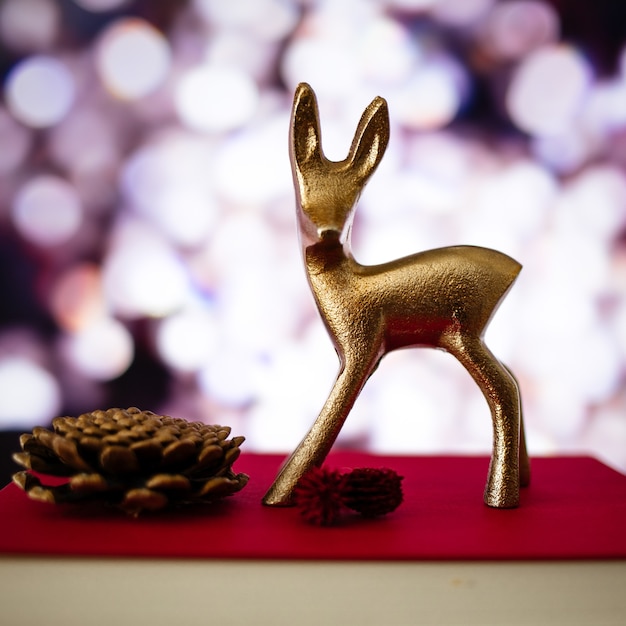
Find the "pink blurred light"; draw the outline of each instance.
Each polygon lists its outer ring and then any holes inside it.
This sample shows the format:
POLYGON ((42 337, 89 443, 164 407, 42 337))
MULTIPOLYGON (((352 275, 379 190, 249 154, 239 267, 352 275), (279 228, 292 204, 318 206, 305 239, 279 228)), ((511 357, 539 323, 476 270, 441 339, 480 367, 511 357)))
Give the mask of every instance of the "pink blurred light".
POLYGON ((568 131, 574 123, 577 115, 581 110, 584 99, 588 93, 592 77, 591 68, 581 54, 571 47, 560 45, 543 47, 526 57, 517 69, 508 90, 506 101, 507 110, 514 123, 523 130, 531 134, 540 136, 557 134, 568 131))
POLYGON ((486 43, 490 51, 494 54, 505 59, 519 59, 541 46, 552 43, 558 39, 559 31, 559 17, 552 6, 540 0, 515 0, 495 5, 490 13, 487 21, 485 37, 486 43))
POLYGON ((5 109, 0 107, 0 144, 3 148, 0 152, 0 175, 4 174, 8 174, 20 167, 24 162, 27 156, 32 143, 30 133, 28 129, 17 123, 13 117, 9 115, 5 109))
POLYGON ((61 15, 58 4, 51 0, 6 0, 0 7, 0 40, 11 49, 21 52, 33 52, 45 50, 52 46, 58 35, 61 15))
POLYGON ((74 266, 62 274, 56 282, 53 289, 50 302, 50 307, 59 325, 67 331, 78 331, 104 315, 106 311, 102 290, 100 269, 96 264, 82 263, 74 266))
POLYGON ((77 233, 83 219, 81 202, 75 189, 67 180, 51 175, 41 175, 28 181, 17 193, 13 201, 12 210, 12 217, 17 229, 23 237, 40 246, 55 246, 65 243, 77 233))

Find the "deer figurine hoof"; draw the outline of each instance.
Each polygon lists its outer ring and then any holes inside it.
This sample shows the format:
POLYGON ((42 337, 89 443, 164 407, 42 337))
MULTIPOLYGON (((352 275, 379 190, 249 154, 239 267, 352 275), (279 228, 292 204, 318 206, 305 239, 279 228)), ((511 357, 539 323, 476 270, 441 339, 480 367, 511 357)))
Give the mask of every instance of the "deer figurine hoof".
POLYGON ((297 203, 298 226, 309 287, 341 361, 338 377, 313 426, 285 464, 263 500, 265 504, 278 506, 290 504, 292 493, 300 478, 312 467, 322 465, 363 386, 384 355, 393 350, 410 347, 441 348, 454 356, 468 371, 485 396, 491 412, 494 433, 493 450, 484 497, 485 504, 498 508, 512 508, 519 504, 519 488, 529 483, 529 473, 518 384, 511 372, 489 351, 482 338, 490 319, 522 268, 519 263, 502 253, 481 247, 459 246, 429 250, 376 266, 363 266, 354 259, 350 246, 350 229, 355 206, 364 187, 383 157, 389 138, 389 121, 386 101, 377 96, 364 111, 347 157, 340 162, 329 161, 323 153, 316 95, 308 84, 300 84, 295 92, 290 129, 290 152, 297 203))

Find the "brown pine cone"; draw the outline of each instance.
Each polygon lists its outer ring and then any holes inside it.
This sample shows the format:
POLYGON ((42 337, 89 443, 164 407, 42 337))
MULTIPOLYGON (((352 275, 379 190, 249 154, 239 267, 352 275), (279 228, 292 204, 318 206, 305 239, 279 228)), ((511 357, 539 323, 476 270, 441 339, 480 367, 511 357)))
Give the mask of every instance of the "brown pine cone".
POLYGON ((249 476, 232 472, 232 465, 239 456, 244 437, 228 438, 231 428, 158 415, 132 407, 126 410, 115 408, 82 414, 78 418, 58 417, 53 420, 54 432, 42 427, 35 428, 32 433, 22 435, 20 441, 23 452, 13 455, 14 461, 26 468, 39 473, 70 477, 68 482, 58 486, 47 486, 27 471, 17 472, 12 479, 34 499, 54 503, 93 501, 101 501, 118 506, 130 514, 137 515, 143 511, 161 509, 171 504, 181 504, 207 502, 235 493, 246 486, 249 476))

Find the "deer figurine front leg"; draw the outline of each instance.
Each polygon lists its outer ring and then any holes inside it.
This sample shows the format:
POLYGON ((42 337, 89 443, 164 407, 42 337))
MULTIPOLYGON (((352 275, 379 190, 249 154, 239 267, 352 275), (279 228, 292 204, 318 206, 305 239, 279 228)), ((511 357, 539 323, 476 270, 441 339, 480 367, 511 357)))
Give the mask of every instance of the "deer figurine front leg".
POLYGON ((322 318, 333 341, 341 363, 340 372, 328 398, 311 429, 287 461, 263 500, 266 505, 288 505, 299 479, 313 467, 322 465, 365 382, 388 351, 408 347, 429 347, 447 350, 467 369, 484 394, 492 414, 494 442, 484 500, 490 507, 509 508, 519 505, 519 487, 528 484, 529 476, 518 386, 513 374, 494 357, 483 342, 483 335, 490 318, 522 267, 505 254, 484 248, 461 246, 427 251, 377 266, 362 266, 353 258, 350 248, 350 229, 353 212, 362 189, 382 158, 389 139, 389 124, 386 101, 377 97, 363 113, 347 158, 339 162, 328 161, 322 151, 317 103, 311 87, 302 83, 296 90, 292 115, 290 148, 298 208, 298 222, 308 280, 322 318))
POLYGON ((290 457, 264 498, 264 503, 270 505, 289 505, 291 495, 300 478, 314 466, 321 466, 335 441, 352 407, 365 383, 376 367, 381 355, 382 342, 375 340, 352 345, 341 346, 336 340, 335 344, 340 361, 340 371, 329 395, 318 417, 307 434, 290 457))

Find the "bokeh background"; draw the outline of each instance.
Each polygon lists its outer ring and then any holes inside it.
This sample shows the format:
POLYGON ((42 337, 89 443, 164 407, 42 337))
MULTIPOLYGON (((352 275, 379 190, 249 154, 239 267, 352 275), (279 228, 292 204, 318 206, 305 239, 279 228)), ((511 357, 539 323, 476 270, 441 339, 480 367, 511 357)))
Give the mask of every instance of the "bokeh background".
MULTIPOLYGON (((531 454, 590 453, 626 472, 626 4, 620 0, 169 0, 4 0, 0 5, 0 413, 3 481, 7 481, 18 433, 58 416, 114 406, 134 406, 195 420, 228 424, 247 438, 246 451, 290 451, 316 417, 337 372, 337 360, 310 297, 300 259, 287 142, 290 103, 296 83, 307 80, 318 93, 326 154, 338 160, 345 156, 362 109, 378 94, 389 101, 392 132, 388 153, 362 198, 354 229, 354 254, 363 263, 380 262, 423 249, 462 243, 495 247, 518 259, 525 268, 488 330, 487 343, 515 372, 521 382, 531 454)), ((492 442, 487 404, 462 367, 448 354, 414 349, 389 355, 363 391, 336 445, 389 453, 487 453, 492 442)))

